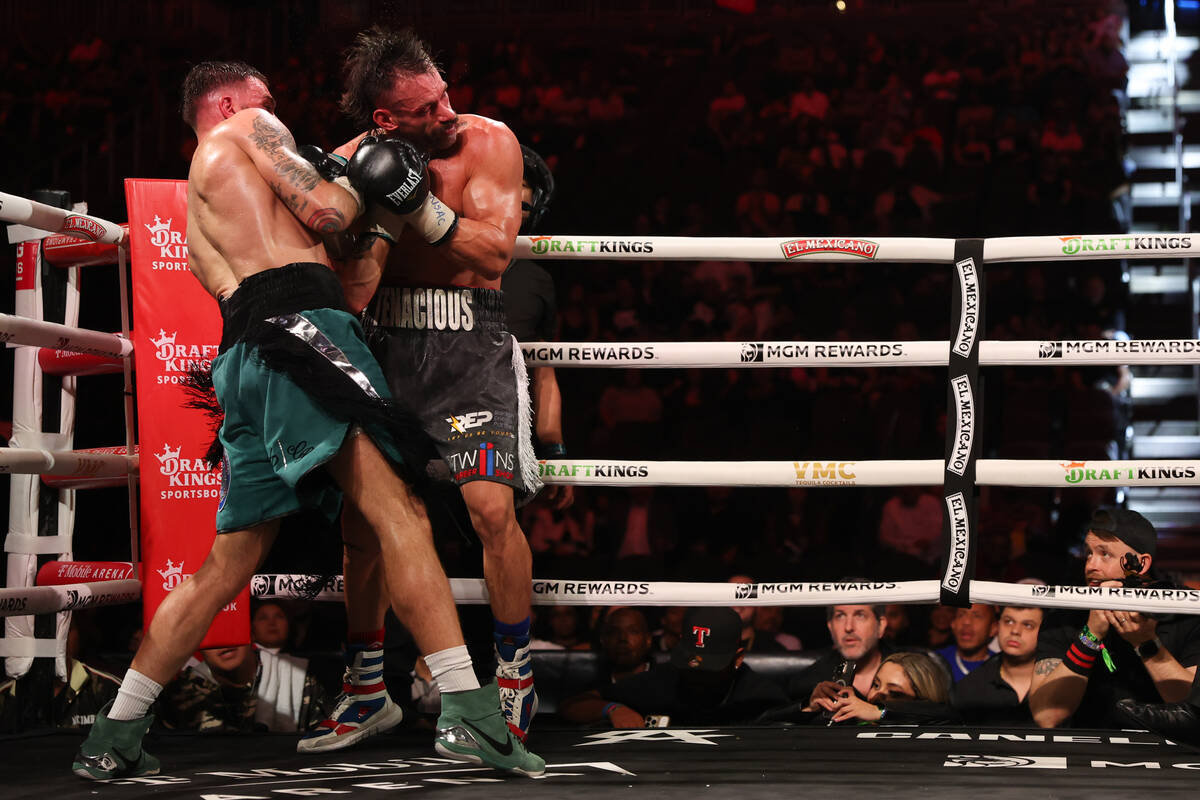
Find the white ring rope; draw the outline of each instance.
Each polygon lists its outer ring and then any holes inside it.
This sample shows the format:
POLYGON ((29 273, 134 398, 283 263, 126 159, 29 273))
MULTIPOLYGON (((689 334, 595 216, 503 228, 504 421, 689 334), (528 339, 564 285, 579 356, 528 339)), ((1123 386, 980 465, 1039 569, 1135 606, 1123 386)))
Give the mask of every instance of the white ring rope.
MULTIPOLYGON (((715 583, 639 581, 589 581, 539 578, 532 583, 533 605, 728 606, 824 606, 839 604, 913 604, 936 603, 940 597, 937 580, 858 582, 715 583)), ((1200 613, 1200 589, 1105 588, 1081 586, 1035 586, 976 580, 971 582, 971 601, 1047 608, 1127 610, 1154 613, 1200 613)), ((141 582, 133 578, 104 581, 0 590, 0 616, 47 613, 93 606, 135 602, 141 598, 141 582)), ((310 598, 300 590, 313 576, 288 574, 257 574, 251 580, 251 595, 259 599, 310 598)), ((491 603, 484 579, 451 578, 450 583, 456 604, 485 605, 491 603)), ((344 576, 336 575, 312 600, 338 602, 344 600, 344 576)))
POLYGON ((133 353, 134 345, 132 341, 119 335, 85 329, 8 314, 0 313, 0 342, 43 347, 102 356, 127 358, 133 353))
MULTIPOLYGON (((546 484, 606 486, 849 487, 873 486, 942 485, 946 463, 940 459, 852 461, 685 461, 573 460, 539 461, 539 475, 546 484)), ((1176 460, 1080 461, 985 459, 977 461, 977 485, 1021 487, 1062 487, 1189 486, 1200 485, 1200 460, 1176 460)))
POLYGON ((32 474, 65 476, 73 478, 104 478, 123 477, 137 472, 139 465, 139 455, 87 451, 52 451, 29 448, 0 447, 0 474, 32 474))
MULTIPOLYGON (((558 342, 520 344, 528 365, 545 367, 636 368, 840 367, 947 366, 949 359, 949 341, 856 341, 672 342, 628 342, 610 343, 558 342)), ((1117 341, 1103 340, 1022 341, 980 341, 980 365, 1058 365, 1066 363, 1102 365, 1159 364, 1194 364, 1200 361, 1200 340, 1182 339, 1117 341)))
MULTIPOLYGON (((844 461, 683 461, 583 460, 540 460, 539 475, 546 484, 609 486, 845 487, 925 485, 941 485, 945 462, 939 459, 844 461)), ((1121 461, 1077 461, 982 459, 977 462, 977 484, 1014 487, 1064 487, 1189 486, 1200 485, 1200 460, 1145 459, 1121 461)), ((91 478, 118 477, 138 471, 138 455, 82 451, 61 451, 0 447, 0 474, 36 474, 91 478)))
POLYGON ((55 207, 15 195, 0 192, 0 221, 16 224, 22 224, 45 231, 71 236, 88 241, 121 244, 128 239, 127 231, 120 225, 100 218, 55 207))
POLYGON ((13 616, 50 613, 96 606, 122 604, 140 601, 142 593, 141 581, 135 579, 46 586, 5 588, 0 590, 0 616, 13 616))
MULTIPOLYGON (((953 263, 956 239, 904 237, 717 237, 565 235, 517 236, 514 254, 519 258, 558 260, 694 260, 770 262, 805 261, 830 262, 953 263)), ((1094 259, 1191 258, 1200 250, 1200 240, 1191 234, 1159 233, 1145 234, 999 237, 983 240, 985 262, 1090 260, 1094 259)))

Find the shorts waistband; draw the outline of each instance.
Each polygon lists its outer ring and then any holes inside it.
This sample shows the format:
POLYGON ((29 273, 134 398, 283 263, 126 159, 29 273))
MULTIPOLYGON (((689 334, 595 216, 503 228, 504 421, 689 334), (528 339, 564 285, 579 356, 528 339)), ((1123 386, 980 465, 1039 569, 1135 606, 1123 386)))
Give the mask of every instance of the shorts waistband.
POLYGON ((244 279, 234 293, 220 303, 223 320, 222 351, 241 339, 251 326, 270 317, 307 310, 326 308, 348 311, 342 288, 331 268, 322 264, 311 262, 299 262, 259 272, 244 279))
POLYGON ((380 287, 368 307, 368 313, 380 328, 440 331, 469 332, 479 328, 498 329, 504 327, 505 319, 502 290, 476 287, 380 287))

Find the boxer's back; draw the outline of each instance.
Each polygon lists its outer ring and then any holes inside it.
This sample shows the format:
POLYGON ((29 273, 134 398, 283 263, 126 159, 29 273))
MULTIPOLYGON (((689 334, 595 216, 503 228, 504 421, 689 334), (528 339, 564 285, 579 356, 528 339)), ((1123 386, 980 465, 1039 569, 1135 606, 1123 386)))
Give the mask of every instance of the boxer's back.
MULTIPOLYGON (((305 227, 262 175, 249 153, 252 147, 268 158, 285 144, 294 149, 290 134, 268 111, 249 109, 234 114, 202 137, 193 156, 188 181, 188 223, 189 267, 204 287, 215 296, 229 295, 241 280, 252 274, 296 262, 330 263, 317 234, 305 227)), ((292 203, 304 202, 295 194, 292 203)), ((285 185, 282 195, 288 197, 285 185)))

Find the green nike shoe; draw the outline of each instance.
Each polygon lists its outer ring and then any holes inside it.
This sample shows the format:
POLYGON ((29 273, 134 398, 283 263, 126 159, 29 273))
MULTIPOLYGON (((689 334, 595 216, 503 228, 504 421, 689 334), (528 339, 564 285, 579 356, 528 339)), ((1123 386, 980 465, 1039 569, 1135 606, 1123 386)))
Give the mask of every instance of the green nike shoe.
POLYGON ((142 749, 142 740, 154 719, 151 715, 128 721, 110 720, 107 715, 113 704, 110 700, 98 713, 87 738, 81 746, 72 764, 72 771, 81 777, 93 780, 103 780, 159 774, 160 762, 142 749))
POLYGON ((545 763, 542 758, 526 750, 523 744, 511 734, 501 709, 498 686, 494 682, 476 690, 441 694, 442 710, 437 723, 435 750, 449 758, 515 772, 531 777, 539 777, 545 772, 545 763))

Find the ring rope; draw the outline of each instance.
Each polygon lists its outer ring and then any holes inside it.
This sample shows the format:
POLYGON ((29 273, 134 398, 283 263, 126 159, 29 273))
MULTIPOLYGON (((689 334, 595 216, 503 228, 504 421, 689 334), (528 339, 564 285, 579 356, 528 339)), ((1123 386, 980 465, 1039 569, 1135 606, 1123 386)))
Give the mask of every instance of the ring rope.
POLYGON ((0 342, 44 347, 102 356, 129 358, 134 349, 132 340, 119 335, 84 329, 0 312, 0 342))
MULTIPOLYGON (((729 461, 550 460, 539 461, 539 476, 548 484, 611 486, 843 487, 925 485, 941 485, 944 462, 936 459, 909 460, 729 461)), ((1064 487, 1189 486, 1200 485, 1200 460, 1140 459, 1121 461, 1081 461, 982 459, 977 462, 979 485, 1018 487, 1064 487)), ((35 474, 67 476, 77 478, 118 478, 137 471, 139 457, 110 452, 116 448, 96 448, 101 451, 52 451, 27 448, 0 448, 0 474, 35 474)))
MULTIPOLYGON (((518 258, 564 260, 669 260, 774 262, 807 261, 828 262, 953 263, 957 239, 908 237, 720 237, 565 235, 517 236, 514 254, 518 258)), ((1200 242, 1191 234, 1159 233, 1152 234, 1036 236, 996 237, 983 240, 983 259, 987 262, 1054 261, 1105 259, 1192 258, 1200 248, 1200 242)))
MULTIPOLYGON (((914 604, 938 602, 939 585, 937 580, 857 582, 712 583, 637 581, 595 581, 539 579, 532 582, 533 605, 585 606, 608 605, 657 606, 828 606, 838 604, 914 604)), ((1138 611, 1144 613, 1179 613, 1200 614, 1200 590, 1052 585, 1026 585, 977 580, 971 582, 971 602, 1081 610, 1098 609, 1138 611)), ((47 613, 94 606, 136 602, 141 596, 141 581, 121 577, 114 580, 8 589, 0 589, 0 616, 47 613)), ((251 578, 251 596, 262 599, 309 598, 299 590, 311 579, 311 575, 259 574, 251 578)), ((489 597, 484 579, 451 578, 449 582, 457 604, 488 605, 489 597)), ((336 602, 344 600, 343 576, 333 576, 314 600, 336 602)), ((113 574, 127 574, 114 568, 113 574)))
MULTIPOLYGON (((528 365, 548 367, 633 368, 842 367, 944 366, 949 363, 950 341, 773 341, 751 342, 629 342, 611 343, 559 342, 520 344, 528 365)), ((980 365, 1036 365, 1055 366, 1067 363, 1100 365, 1161 364, 1193 364, 1200 360, 1200 339, 1169 339, 1118 341, 1103 339, 1099 340, 1023 341, 980 341, 980 365)))
POLYGON ((54 451, 31 448, 0 447, 0 474, 35 474, 84 478, 108 478, 123 477, 138 472, 139 456, 118 452, 112 452, 113 448, 97 448, 89 450, 54 451))
POLYGON ((123 245, 128 239, 127 229, 116 223, 86 214, 77 213, 11 194, 0 192, 0 221, 21 225, 89 241, 123 245))

